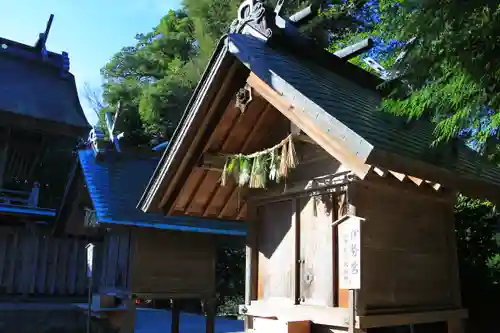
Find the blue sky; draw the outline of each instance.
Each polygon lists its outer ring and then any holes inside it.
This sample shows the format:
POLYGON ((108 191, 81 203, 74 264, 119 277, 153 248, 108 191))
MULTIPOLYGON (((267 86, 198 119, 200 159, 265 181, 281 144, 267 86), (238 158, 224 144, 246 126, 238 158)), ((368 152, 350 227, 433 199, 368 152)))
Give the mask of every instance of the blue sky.
POLYGON ((177 9, 180 5, 180 0, 31 0, 4 1, 0 13, 0 36, 26 44, 33 45, 36 41, 39 33, 43 32, 50 14, 55 15, 47 44, 47 49, 58 53, 65 51, 69 53, 70 61, 70 70, 74 74, 79 88, 80 100, 90 122, 94 123, 96 118, 94 113, 89 107, 82 91, 85 81, 93 87, 99 87, 101 83, 100 70, 115 52, 119 51, 121 47, 133 44, 136 33, 149 31, 156 25, 164 14, 170 9, 177 9))

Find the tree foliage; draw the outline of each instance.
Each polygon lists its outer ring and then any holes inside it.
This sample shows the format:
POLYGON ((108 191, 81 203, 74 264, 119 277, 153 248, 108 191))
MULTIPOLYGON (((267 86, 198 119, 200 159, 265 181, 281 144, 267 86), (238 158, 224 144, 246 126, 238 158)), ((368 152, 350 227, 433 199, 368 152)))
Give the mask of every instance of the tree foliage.
MULTIPOLYGON (((367 55, 373 57, 386 67, 398 72, 401 83, 384 102, 383 110, 412 119, 424 118, 436 123, 436 144, 458 136, 471 140, 473 144, 491 157, 498 152, 498 128, 500 124, 500 92, 499 88, 500 72, 500 62, 496 56, 496 51, 499 40, 497 36, 500 29, 500 7, 496 1, 426 0, 371 0, 364 3, 358 15, 367 23, 363 28, 353 32, 341 42, 348 43, 356 39, 369 36, 375 38, 378 47, 367 55), (409 51, 402 61, 395 65, 396 56, 405 43, 415 37, 415 41, 408 49, 409 51)), ((354 61, 361 66, 366 67, 359 57, 354 61)))
POLYGON ((104 89, 104 100, 112 110, 116 110, 119 104, 121 113, 118 126, 122 131, 126 132, 126 137, 133 140, 136 144, 147 142, 147 139, 157 138, 161 139, 168 138, 172 133, 197 80, 198 76, 184 70, 186 64, 192 60, 197 54, 193 21, 182 11, 169 11, 152 31, 136 35, 136 45, 125 47, 113 56, 101 71, 105 80, 104 89))

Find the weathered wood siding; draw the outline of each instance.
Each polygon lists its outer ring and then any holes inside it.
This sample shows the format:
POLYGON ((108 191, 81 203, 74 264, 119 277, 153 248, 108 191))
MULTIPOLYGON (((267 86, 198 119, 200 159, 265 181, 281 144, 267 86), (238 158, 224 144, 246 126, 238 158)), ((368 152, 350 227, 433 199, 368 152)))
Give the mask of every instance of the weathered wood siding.
MULTIPOLYGON (((12 228, 2 227, 0 231, 0 294, 52 295, 65 296, 86 295, 88 284, 86 274, 86 246, 90 241, 80 238, 68 236, 55 237, 46 232, 39 231, 33 232, 23 228, 12 228)), ((102 241, 91 241, 96 245, 94 255, 94 280, 93 287, 94 291, 113 290, 117 289, 122 290, 126 289, 128 280, 129 234, 125 233, 106 233, 102 241)))
POLYGON ((214 236, 201 233, 190 233, 175 231, 162 231, 150 228, 136 228, 132 230, 131 267, 131 277, 129 284, 131 291, 138 294, 153 294, 164 297, 191 298, 200 298, 213 296, 215 292, 215 265, 216 245, 214 236))
POLYGON ((44 295, 84 295, 87 287, 86 272, 86 253, 85 248, 87 241, 76 238, 55 238, 47 234, 33 233, 25 229, 0 228, 0 293, 13 294, 44 295))
POLYGON ((94 275, 94 290, 102 293, 106 292, 123 291, 127 291, 128 289, 130 262, 129 263, 131 244, 131 240, 130 231, 124 230, 107 232, 104 236, 104 240, 96 244, 94 266, 95 264, 94 275))
POLYGON ((394 186, 367 186, 358 184, 353 186, 352 201, 356 208, 356 214, 367 219, 362 225, 362 288, 359 294, 358 306, 363 307, 359 311, 373 312, 390 311, 394 309, 402 310, 435 309, 460 306, 453 213, 453 201, 440 201, 419 195, 420 187, 414 186, 414 191, 403 192, 394 186))

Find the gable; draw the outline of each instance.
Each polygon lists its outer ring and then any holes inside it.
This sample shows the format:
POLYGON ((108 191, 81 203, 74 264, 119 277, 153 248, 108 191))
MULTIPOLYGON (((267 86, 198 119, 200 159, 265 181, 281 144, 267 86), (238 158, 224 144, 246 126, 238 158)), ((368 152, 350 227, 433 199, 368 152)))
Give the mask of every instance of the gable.
MULTIPOLYGON (((232 86, 239 88, 250 86, 253 94, 269 104, 336 159, 355 173, 362 180, 375 166, 407 175, 415 179, 444 185, 472 196, 479 196, 497 200, 500 181, 500 170, 486 163, 467 147, 447 145, 436 150, 430 149, 433 138, 433 126, 423 121, 417 121, 409 124, 403 119, 386 114, 378 110, 382 98, 376 90, 364 87, 333 71, 327 70, 303 58, 298 58, 276 45, 271 46, 261 39, 249 35, 229 34, 226 40, 227 51, 218 53, 213 57, 237 58, 240 66, 251 70, 244 82, 225 75, 224 85, 230 80, 232 86)), ((185 207, 187 202, 200 202, 201 207, 208 204, 210 195, 219 191, 215 185, 209 185, 199 169, 205 153, 215 149, 215 153, 228 154, 236 151, 227 151, 220 146, 218 150, 205 143, 215 140, 218 127, 232 126, 227 119, 231 113, 231 106, 215 104, 199 90, 193 96, 200 104, 189 104, 184 116, 192 121, 181 123, 172 141, 173 146, 185 146, 182 150, 167 149, 154 174, 149 186, 139 203, 143 210, 157 211, 161 209, 164 214, 175 214, 179 202, 185 207), (208 190, 204 198, 184 197, 185 187, 208 190), (219 113, 210 115, 200 113, 200 109, 217 108, 219 113), (166 166, 164 160, 178 160, 177 166, 166 166), (196 117, 202 126, 194 125, 196 117), (185 136, 188 131, 195 134, 185 136), (209 121, 214 124, 207 127, 209 121)), ((207 90, 223 91, 226 100, 234 101, 236 89, 229 91, 220 88, 223 83, 215 84, 203 79, 199 84, 207 90)), ((185 214, 206 214, 207 207, 204 212, 183 210, 185 214)), ((272 146, 273 142, 269 142, 253 149, 258 150, 272 146)), ((212 68, 214 76, 225 74, 212 68)), ((277 125, 267 133, 280 131, 277 125)), ((247 126, 256 127, 255 121, 250 121, 247 126)), ((244 218, 240 216, 232 214, 232 218, 244 218)), ((239 116, 237 122, 242 122, 243 116, 239 116)), ((217 179, 215 174, 209 178, 217 179)), ((251 107, 244 113, 251 112, 251 107)), ((239 195, 244 198, 244 191, 239 195)))

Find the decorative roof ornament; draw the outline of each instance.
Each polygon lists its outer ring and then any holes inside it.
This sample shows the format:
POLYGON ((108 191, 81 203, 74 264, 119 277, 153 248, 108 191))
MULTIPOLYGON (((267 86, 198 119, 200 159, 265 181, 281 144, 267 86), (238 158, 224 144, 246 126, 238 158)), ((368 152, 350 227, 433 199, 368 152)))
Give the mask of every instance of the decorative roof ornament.
POLYGON ((88 145, 90 145, 93 151, 96 158, 100 158, 105 152, 106 143, 105 138, 104 132, 102 130, 99 126, 93 126, 89 134, 88 141, 87 140, 88 145))
MULTIPOLYGON (((272 37, 272 30, 269 23, 271 22, 263 0, 245 0, 239 7, 237 13, 237 18, 231 24, 229 31, 231 33, 245 33, 266 40, 272 37)), ((282 3, 282 0, 278 1, 282 3)))
POLYGON ((117 109, 115 113, 114 118, 115 119, 111 120, 111 113, 107 112, 105 114, 105 119, 108 132, 111 143, 113 143, 117 152, 121 152, 120 146, 119 144, 119 140, 124 137, 124 132, 122 132, 117 135, 114 134, 114 132, 117 120, 120 113, 121 107, 121 102, 118 102, 117 109))
POLYGON ((407 55, 410 48, 415 42, 417 38, 412 36, 404 45, 402 50, 396 59, 392 67, 393 69, 386 69, 372 58, 367 56, 363 61, 376 72, 384 81, 388 81, 396 79, 402 75, 401 71, 397 69, 398 65, 404 60, 407 55))
POLYGON ((114 119, 111 119, 111 113, 107 112, 105 114, 105 121, 109 136, 109 142, 106 142, 104 132, 100 126, 94 126, 90 132, 88 137, 87 144, 90 145, 93 151, 96 158, 100 158, 104 154, 109 143, 113 143, 117 152, 121 152, 119 140, 124 137, 124 132, 122 132, 117 135, 114 134, 116 124, 118 117, 120 113, 120 101, 118 104, 117 111, 115 112, 114 119))
POLYGON ((54 16, 54 14, 51 14, 48 21, 47 22, 45 31, 42 33, 40 33, 37 41, 34 47, 40 51, 42 56, 42 59, 46 60, 48 56, 48 52, 46 48, 46 44, 48 37, 52 24, 54 16))

